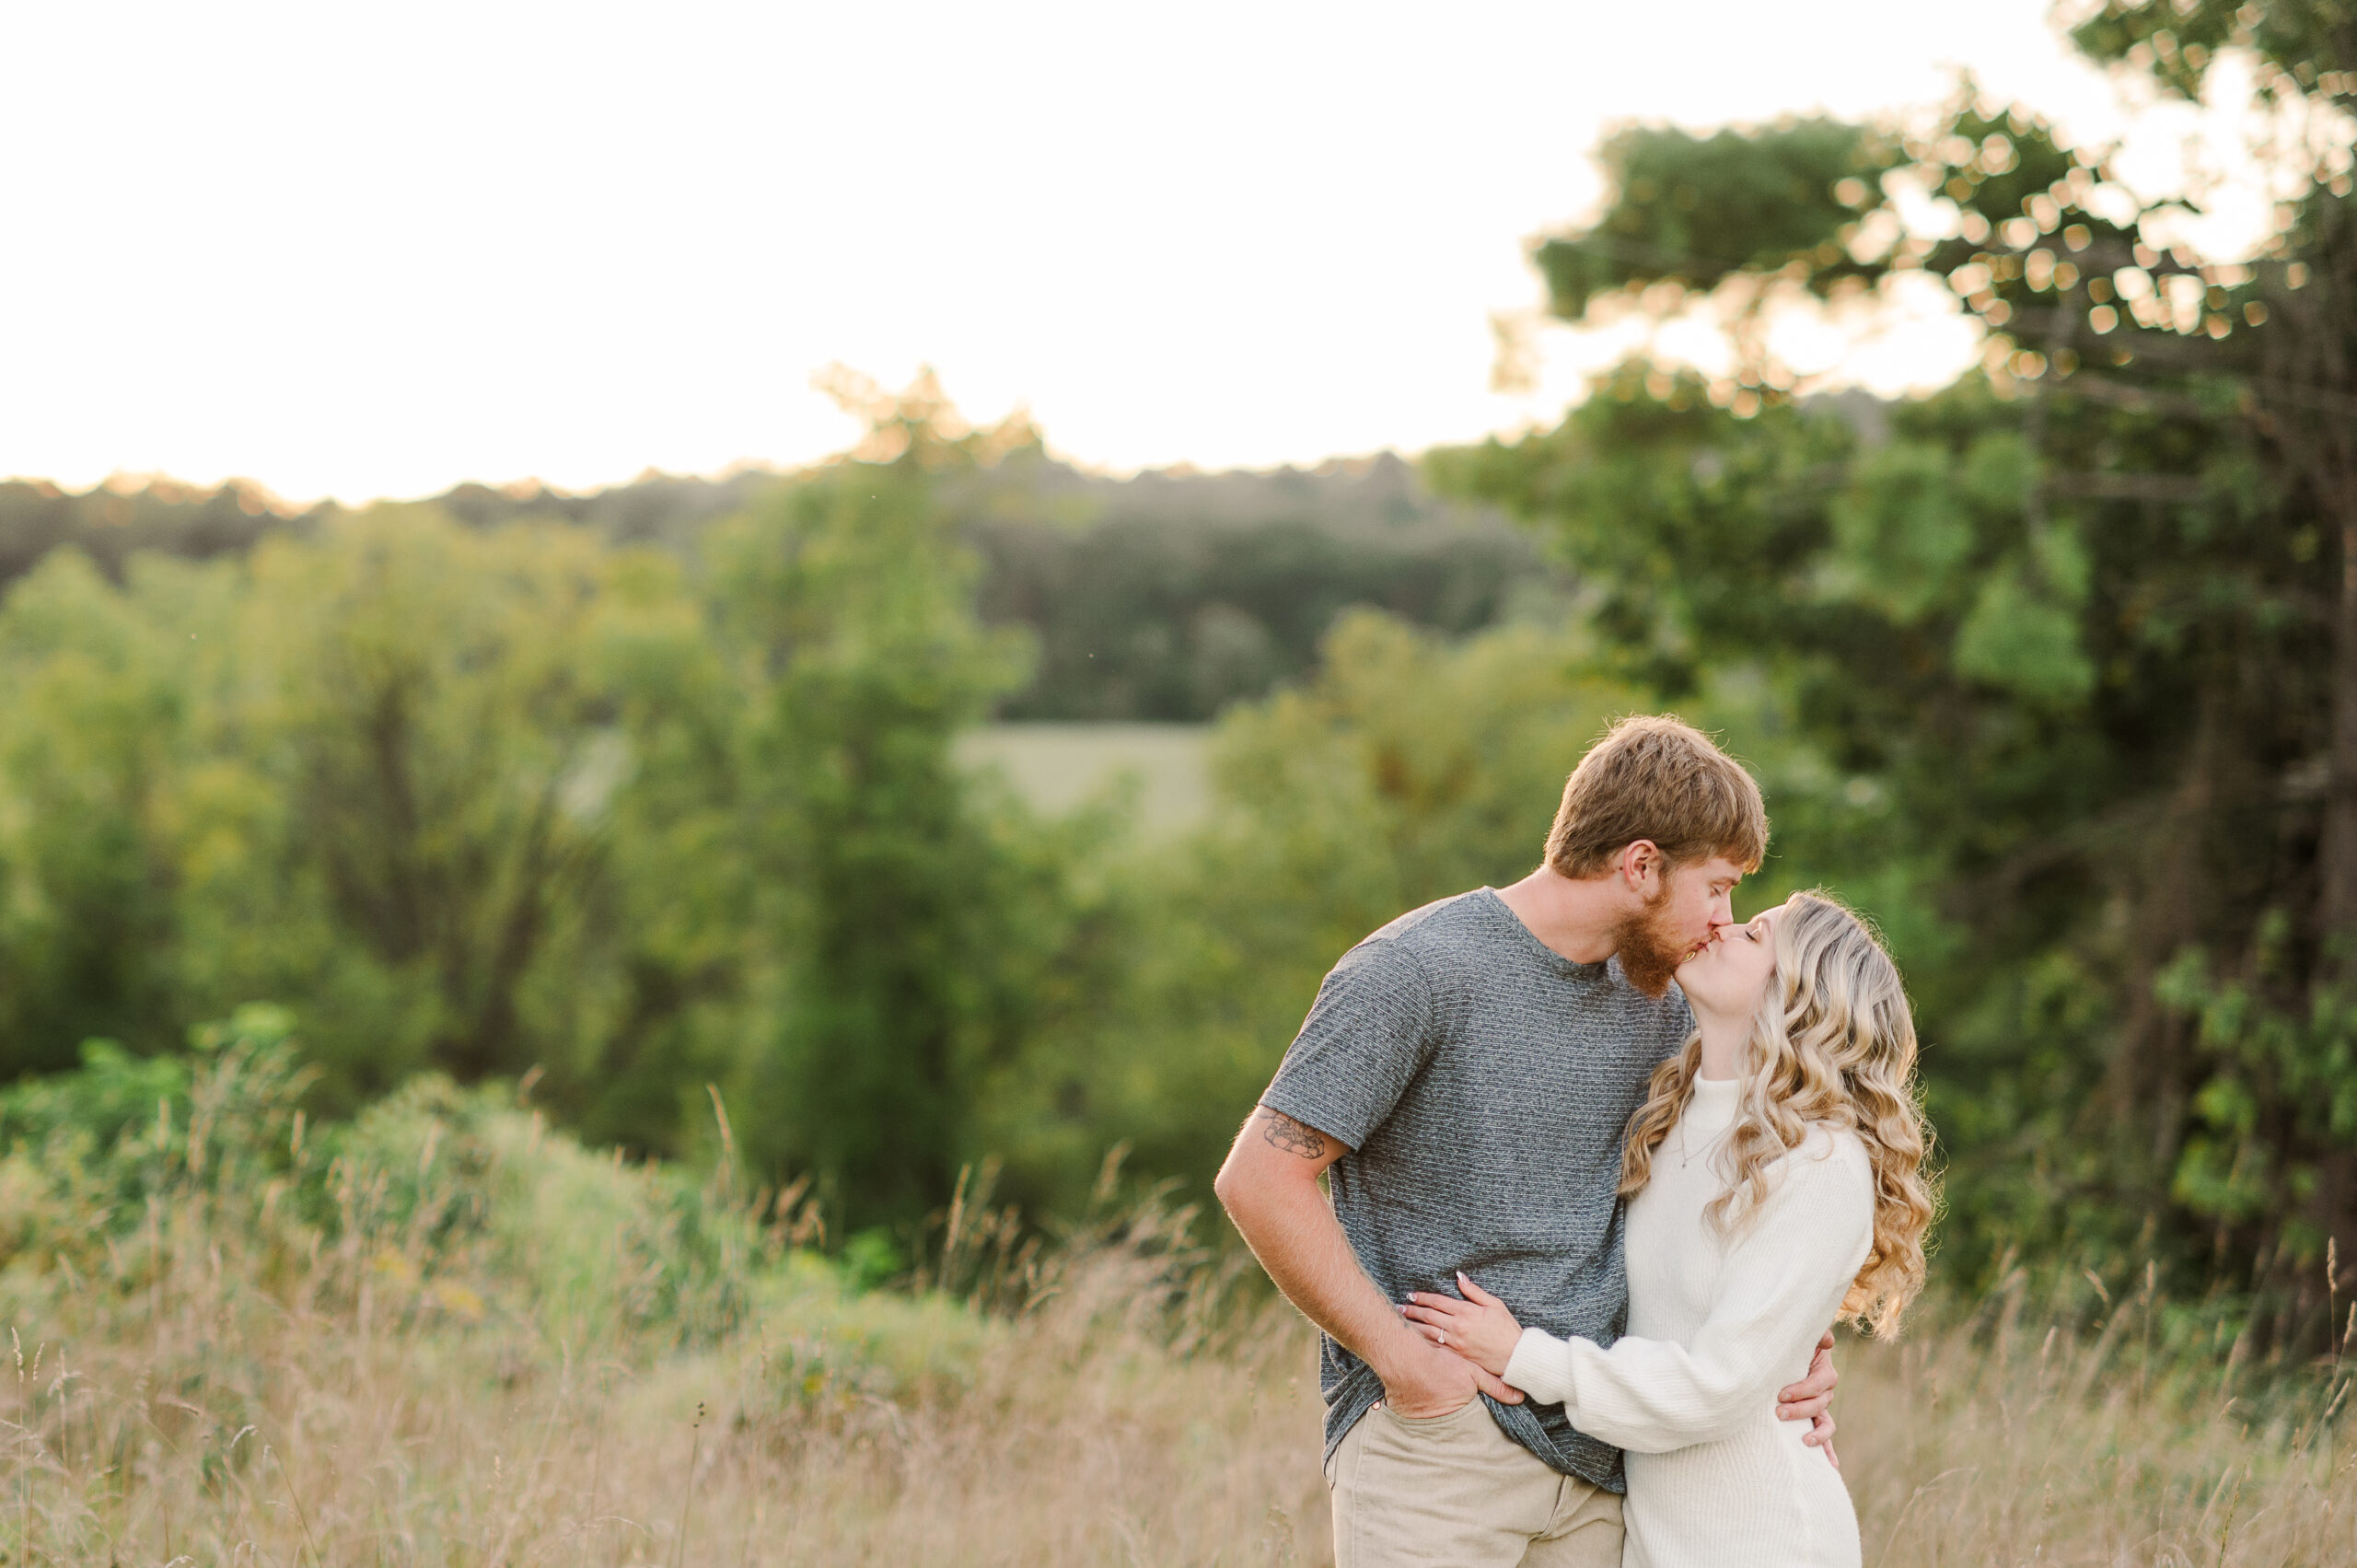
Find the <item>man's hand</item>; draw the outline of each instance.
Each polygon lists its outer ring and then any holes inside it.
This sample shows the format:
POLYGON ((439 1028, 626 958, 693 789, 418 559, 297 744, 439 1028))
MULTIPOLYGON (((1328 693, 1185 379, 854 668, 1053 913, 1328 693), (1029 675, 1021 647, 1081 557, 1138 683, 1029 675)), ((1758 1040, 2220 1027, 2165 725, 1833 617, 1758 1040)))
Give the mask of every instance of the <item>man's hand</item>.
POLYGON ((1367 1363, 1384 1384, 1387 1404, 1398 1415, 1417 1418, 1450 1413, 1485 1391, 1503 1402, 1519 1402, 1523 1397, 1493 1376, 1422 1339, 1364 1272, 1315 1179, 1346 1150, 1339 1141, 1299 1121, 1264 1107, 1247 1122, 1213 1187, 1237 1228, 1285 1296, 1331 1337, 1367 1363))
POLYGON ((1404 1336, 1376 1369, 1385 1388, 1385 1403, 1397 1415, 1413 1420, 1446 1415, 1462 1408, 1482 1392, 1504 1403, 1520 1403, 1524 1396, 1481 1366, 1414 1336, 1404 1336))
POLYGON ((1780 1420, 1812 1422, 1812 1430, 1802 1439, 1806 1446, 1821 1446, 1837 1471, 1840 1463, 1831 1442, 1837 1426, 1829 1410, 1839 1376, 1831 1361, 1834 1336, 1829 1330, 1821 1338, 1805 1378, 1779 1391, 1776 1413, 1780 1420))

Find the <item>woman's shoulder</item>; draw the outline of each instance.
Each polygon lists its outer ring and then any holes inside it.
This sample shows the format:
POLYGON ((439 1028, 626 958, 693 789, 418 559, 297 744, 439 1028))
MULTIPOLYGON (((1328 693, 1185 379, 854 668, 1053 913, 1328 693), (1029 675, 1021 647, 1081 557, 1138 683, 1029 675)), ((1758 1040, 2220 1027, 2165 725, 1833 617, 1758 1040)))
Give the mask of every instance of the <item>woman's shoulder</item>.
POLYGON ((1870 1192, 1874 1179, 1871 1158, 1860 1135, 1849 1127, 1825 1123, 1809 1123, 1799 1144, 1788 1150, 1780 1161, 1782 1178, 1788 1182, 1811 1187, 1855 1187, 1870 1192))

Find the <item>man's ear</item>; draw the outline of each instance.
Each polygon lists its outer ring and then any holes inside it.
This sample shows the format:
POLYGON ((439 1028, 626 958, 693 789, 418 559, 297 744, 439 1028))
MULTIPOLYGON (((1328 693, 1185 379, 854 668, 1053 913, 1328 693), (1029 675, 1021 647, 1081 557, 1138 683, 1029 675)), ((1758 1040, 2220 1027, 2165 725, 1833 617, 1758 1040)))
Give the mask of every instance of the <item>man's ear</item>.
POLYGON ((1666 858, 1654 841, 1640 839, 1625 846, 1620 858, 1619 867, 1625 888, 1641 900, 1650 900, 1659 889, 1666 873, 1666 858))

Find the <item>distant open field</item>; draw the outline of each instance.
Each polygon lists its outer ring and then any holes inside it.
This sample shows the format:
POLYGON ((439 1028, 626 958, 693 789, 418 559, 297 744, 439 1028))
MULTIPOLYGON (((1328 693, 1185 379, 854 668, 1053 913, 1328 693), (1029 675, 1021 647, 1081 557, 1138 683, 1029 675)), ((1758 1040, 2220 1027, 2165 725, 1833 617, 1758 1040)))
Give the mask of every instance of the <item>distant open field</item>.
POLYGON ((1063 812, 1132 778, 1138 789, 1139 827, 1153 836, 1181 831, 1200 821, 1209 809, 1208 726, 1144 724, 1024 723, 995 725, 967 733, 960 740, 958 756, 969 767, 996 767, 1036 808, 1051 814, 1063 812))

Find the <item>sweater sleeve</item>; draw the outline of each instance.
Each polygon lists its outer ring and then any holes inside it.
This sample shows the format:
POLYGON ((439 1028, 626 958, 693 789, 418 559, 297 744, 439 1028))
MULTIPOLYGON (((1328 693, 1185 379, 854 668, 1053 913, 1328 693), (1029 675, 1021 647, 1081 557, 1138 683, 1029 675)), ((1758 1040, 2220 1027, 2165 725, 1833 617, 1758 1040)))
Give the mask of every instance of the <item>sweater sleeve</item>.
POLYGON ((1784 1159, 1776 1186, 1747 1224, 1739 1222, 1723 1267, 1710 1312, 1689 1345, 1626 1336, 1608 1349, 1585 1340, 1557 1338, 1526 1328, 1504 1372, 1504 1379, 1541 1403, 1562 1403, 1577 1429, 1627 1450, 1650 1454, 1725 1438, 1772 1403, 1774 1392, 1805 1373, 1814 1344, 1830 1324, 1871 1244, 1873 1212, 1872 1173, 1863 1145, 1845 1133, 1827 1144, 1816 1139, 1784 1159))

